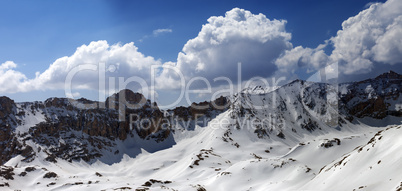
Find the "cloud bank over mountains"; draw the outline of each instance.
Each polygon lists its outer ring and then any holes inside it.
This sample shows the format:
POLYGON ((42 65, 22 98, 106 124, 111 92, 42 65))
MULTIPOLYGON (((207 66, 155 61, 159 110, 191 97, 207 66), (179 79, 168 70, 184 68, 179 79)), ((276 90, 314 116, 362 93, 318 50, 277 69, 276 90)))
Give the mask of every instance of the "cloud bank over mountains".
MULTIPOLYGON (((64 89, 65 81, 71 71, 76 70, 72 83, 72 89, 85 89, 102 90, 115 84, 119 77, 126 79, 136 76, 144 80, 147 85, 151 86, 151 80, 155 79, 155 89, 175 89, 180 87, 180 76, 176 71, 181 71, 185 80, 198 76, 202 77, 211 82, 217 77, 223 76, 236 83, 237 78, 237 63, 242 62, 242 79, 247 80, 258 75, 264 78, 285 76, 289 79, 298 75, 299 69, 310 73, 332 64, 338 64, 339 76, 352 76, 356 74, 369 74, 379 67, 398 67, 402 69, 402 1, 396 0, 390 0, 384 3, 376 3, 352 17, 343 22, 342 29, 338 31, 336 35, 317 47, 293 47, 291 40, 291 34, 285 30, 286 20, 269 19, 263 14, 254 14, 244 9, 236 8, 229 11, 223 16, 211 16, 195 38, 189 40, 178 55, 176 61, 163 63, 160 59, 145 55, 139 51, 133 42, 125 44, 109 44, 105 41, 94 41, 80 47, 70 56, 66 56, 58 59, 43 72, 37 72, 35 78, 30 79, 24 74, 18 71, 17 63, 10 61, 5 62, 0 65, 0 93, 6 93, 27 92, 37 90, 43 90, 64 89), (99 86, 99 69, 104 69, 105 80, 114 77, 115 81, 105 81, 106 87, 99 86), (333 46, 333 51, 328 54, 323 50, 329 46, 333 46), (157 67, 152 77, 151 66, 157 67)), ((169 30, 153 31, 158 34, 173 31, 169 30)))
POLYGON ((136 76, 143 79, 150 79, 150 69, 152 65, 162 65, 161 61, 145 55, 138 51, 138 49, 133 43, 109 45, 106 41, 95 41, 77 48, 73 55, 60 58, 50 65, 49 68, 42 73, 37 72, 35 78, 29 79, 22 73, 15 70, 17 66, 14 62, 8 61, 0 65, 0 72, 1 92, 27 92, 35 90, 43 90, 64 89, 66 80, 69 74, 73 76, 71 85, 73 89, 89 89, 104 90, 102 86, 99 86, 99 71, 103 71, 106 80, 113 76, 118 81, 117 77, 123 77, 128 78, 132 76, 136 76))
POLYGON ((348 19, 342 23, 342 29, 337 32, 337 35, 329 39, 328 43, 334 46, 332 53, 328 55, 324 53, 323 48, 328 45, 322 45, 314 49, 306 48, 299 46, 287 52, 277 60, 278 67, 286 71, 292 71, 299 66, 317 69, 329 64, 338 64, 340 75, 351 75, 368 73, 377 69, 374 67, 388 67, 391 65, 402 64, 402 2, 397 0, 390 0, 384 3, 376 3, 372 4, 366 9, 362 11, 357 15, 348 19))

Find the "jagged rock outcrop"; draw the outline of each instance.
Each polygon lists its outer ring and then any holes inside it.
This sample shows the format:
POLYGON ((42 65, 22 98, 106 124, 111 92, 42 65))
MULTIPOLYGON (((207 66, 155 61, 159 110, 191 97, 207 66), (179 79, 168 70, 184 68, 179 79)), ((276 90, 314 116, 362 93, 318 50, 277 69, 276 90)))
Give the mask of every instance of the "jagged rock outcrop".
POLYGON ((7 97, 3 96, 1 97, 0 98, 0 118, 3 119, 7 116, 12 113, 15 108, 15 104, 14 101, 7 97))
POLYGON ((195 120, 195 119, 200 117, 205 116, 209 118, 215 115, 223 112, 230 108, 231 104, 231 103, 228 97, 221 96, 221 97, 209 102, 206 101, 198 103, 192 103, 191 106, 185 107, 181 106, 168 111, 172 112, 174 116, 176 116, 182 120, 195 120))
POLYGON ((402 89, 402 75, 399 74, 392 71, 390 71, 372 79, 370 79, 359 82, 342 84, 340 86, 340 98, 342 110, 345 114, 360 118, 365 117, 370 117, 378 119, 382 119, 388 115, 402 117, 402 95, 401 97, 402 89))

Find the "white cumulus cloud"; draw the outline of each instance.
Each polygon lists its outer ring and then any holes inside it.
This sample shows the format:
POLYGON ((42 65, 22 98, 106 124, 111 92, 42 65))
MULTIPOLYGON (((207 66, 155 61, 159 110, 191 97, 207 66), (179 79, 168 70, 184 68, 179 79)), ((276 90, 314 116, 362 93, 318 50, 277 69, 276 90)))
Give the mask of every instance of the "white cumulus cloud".
MULTIPOLYGON (((109 45, 106 41, 95 41, 87 45, 83 45, 77 48, 73 55, 60 58, 50 65, 48 69, 41 73, 36 73, 36 77, 32 79, 27 79, 25 75, 15 70, 16 64, 12 62, 6 62, 0 65, 0 92, 4 93, 23 92, 35 90, 64 89, 66 82, 68 85, 68 79, 72 79, 70 89, 88 89, 104 91, 111 85, 118 88, 119 77, 125 81, 131 77, 135 76, 144 80, 147 85, 150 85, 151 75, 151 65, 161 65, 162 63, 152 57, 143 55, 133 43, 109 45), (105 82, 105 86, 99 86, 99 80, 105 82), (101 71, 104 65, 104 72, 101 71), (109 83, 111 78, 113 83, 109 83), (99 79, 104 76, 103 80, 99 79)), ((130 87, 140 87, 139 83, 133 82, 130 87)), ((74 96, 79 95, 76 93, 67 96, 74 96)))
POLYGON ((397 43, 402 41, 401 29, 402 9, 402 1, 396 0, 390 0, 384 3, 379 3, 373 4, 367 9, 362 11, 357 15, 343 22, 342 26, 342 30, 338 31, 337 35, 331 39, 334 45, 334 50, 331 55, 331 59, 340 63, 341 69, 345 74, 366 73, 372 71, 374 66, 373 62, 381 62, 385 64, 392 64, 401 63, 402 43, 397 43))
POLYGON ((25 86, 26 86, 25 80, 26 82, 27 78, 23 73, 22 73, 18 71, 14 70, 17 66, 18 65, 11 61, 6 61, 0 65, 0 92, 4 93, 5 92, 10 93, 21 92, 26 90, 25 86))
POLYGON ((338 64, 340 76, 352 76, 358 74, 367 74, 375 72, 379 69, 402 64, 402 1, 398 0, 390 0, 384 3, 376 3, 370 4, 368 8, 360 12, 358 15, 351 17, 342 23, 342 29, 338 31, 336 36, 332 37, 329 41, 333 46, 333 52, 327 56, 322 50, 323 46, 313 49, 309 48, 297 47, 285 54, 276 61, 278 67, 282 67, 283 70, 292 71, 300 69, 294 66, 305 66, 313 68, 319 68, 329 64, 338 64))
MULTIPOLYGON (((209 82, 216 77, 224 76, 235 82, 236 78, 238 62, 242 63, 242 73, 243 81, 255 76, 268 77, 276 71, 277 67, 273 61, 286 50, 293 48, 290 42, 291 34, 285 31, 286 20, 271 20, 262 14, 254 14, 249 11, 239 8, 235 8, 225 13, 225 16, 216 16, 210 17, 202 28, 197 37, 188 41, 178 55, 177 62, 175 66, 178 70, 182 72, 186 79, 196 76, 205 77, 209 82)), ((162 75, 159 81, 163 87, 171 87, 164 83, 175 78, 170 70, 165 70, 162 75)))
POLYGON ((297 70, 301 68, 306 68, 310 71, 315 71, 327 65, 329 58, 325 53, 323 49, 325 45, 321 45, 315 49, 307 48, 303 48, 302 46, 298 46, 290 50, 286 50, 286 52, 280 57, 275 62, 279 69, 279 72, 284 73, 290 72, 293 73, 297 70))

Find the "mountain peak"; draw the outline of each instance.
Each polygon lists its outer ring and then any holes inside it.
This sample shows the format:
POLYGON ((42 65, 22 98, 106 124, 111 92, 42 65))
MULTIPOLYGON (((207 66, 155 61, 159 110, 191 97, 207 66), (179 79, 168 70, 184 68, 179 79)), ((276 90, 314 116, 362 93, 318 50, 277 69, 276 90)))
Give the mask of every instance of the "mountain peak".
POLYGON ((298 83, 303 84, 308 81, 300 79, 296 79, 292 81, 288 84, 298 83))
POLYGON ((119 91, 119 92, 112 95, 106 99, 106 107, 110 108, 118 108, 118 103, 126 105, 127 103, 132 104, 139 104, 139 108, 140 107, 144 106, 144 104, 150 104, 150 101, 148 100, 140 93, 133 92, 132 90, 127 89, 123 89, 119 91), (123 100, 120 100, 120 98, 123 98, 123 100))
POLYGON ((253 94, 265 94, 269 92, 273 91, 279 88, 281 86, 266 86, 256 85, 258 86, 249 87, 245 88, 241 91, 242 93, 253 94))
POLYGON ((375 78, 376 79, 402 79, 402 75, 395 72, 391 70, 387 72, 380 75, 375 78))
POLYGON ((133 92, 132 90, 128 89, 123 89, 116 93, 109 97, 111 97, 115 99, 117 98, 118 99, 120 95, 124 95, 124 97, 126 100, 126 101, 138 103, 142 100, 146 100, 144 96, 140 93, 133 92))

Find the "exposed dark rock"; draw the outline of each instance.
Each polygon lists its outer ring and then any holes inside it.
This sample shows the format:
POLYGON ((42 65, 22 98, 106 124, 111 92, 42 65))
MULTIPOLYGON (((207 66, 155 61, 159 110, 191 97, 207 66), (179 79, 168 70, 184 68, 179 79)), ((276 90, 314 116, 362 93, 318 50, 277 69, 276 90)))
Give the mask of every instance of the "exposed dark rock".
POLYGON ((47 173, 42 177, 45 178, 56 178, 57 176, 57 174, 53 172, 49 172, 47 173))
POLYGON ((31 172, 36 170, 36 168, 34 167, 26 167, 25 170, 27 172, 31 172))
POLYGON ((340 139, 336 138, 332 139, 334 140, 327 140, 319 146, 327 148, 334 146, 335 145, 340 145, 341 143, 340 139))
POLYGON ((175 117, 176 115, 179 119, 187 121, 188 120, 194 120, 203 116, 210 117, 214 111, 218 113, 220 113, 227 110, 230 106, 230 100, 226 97, 221 96, 215 100, 208 102, 207 101, 198 103, 192 103, 191 106, 187 107, 180 106, 172 110, 167 110, 173 113, 175 117))
POLYGON ((0 176, 7 180, 14 180, 14 177, 12 177, 16 174, 12 171, 14 171, 14 168, 9 166, 1 166, 0 169, 0 176))

